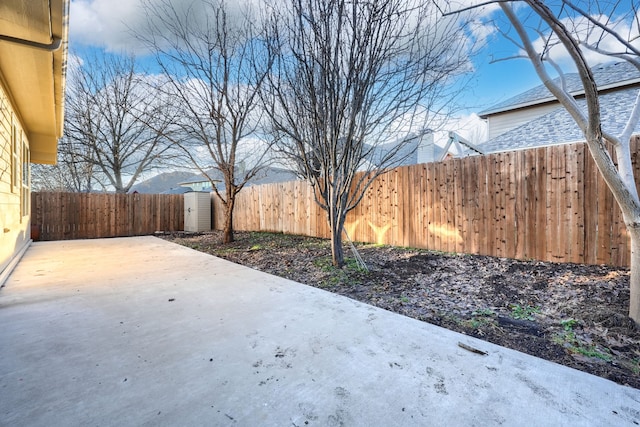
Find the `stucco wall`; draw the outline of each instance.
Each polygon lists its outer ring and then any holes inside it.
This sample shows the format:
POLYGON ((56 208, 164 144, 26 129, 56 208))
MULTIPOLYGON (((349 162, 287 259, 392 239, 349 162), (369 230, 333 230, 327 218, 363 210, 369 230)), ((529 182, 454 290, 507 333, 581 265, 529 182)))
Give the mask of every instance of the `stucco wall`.
POLYGON ((23 162, 26 162, 27 185, 28 183, 28 149, 25 154, 25 149, 28 145, 27 138, 22 129, 19 117, 12 104, 1 78, 0 79, 0 276, 14 257, 30 240, 29 191, 28 186, 23 186, 23 162), (17 144, 15 150, 13 144, 17 144), (26 199, 23 205, 22 199, 26 199))

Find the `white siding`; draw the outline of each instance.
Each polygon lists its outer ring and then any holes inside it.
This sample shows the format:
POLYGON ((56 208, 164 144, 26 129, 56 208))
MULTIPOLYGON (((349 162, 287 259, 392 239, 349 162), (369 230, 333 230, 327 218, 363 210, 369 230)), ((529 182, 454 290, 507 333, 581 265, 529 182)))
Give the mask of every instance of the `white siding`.
POLYGON ((15 110, 0 79, 0 276, 16 254, 30 241, 30 221, 28 177, 28 169, 25 176, 27 185, 23 185, 23 160, 26 160, 28 166, 28 143, 15 110))
POLYGON ((506 132, 552 111, 560 107, 559 103, 553 103, 540 106, 530 107, 498 114, 488 117, 487 123, 488 125, 488 139, 492 139, 506 132))
POLYGON ((424 135, 417 149, 417 163, 427 163, 435 161, 435 154, 434 137, 433 133, 424 135))

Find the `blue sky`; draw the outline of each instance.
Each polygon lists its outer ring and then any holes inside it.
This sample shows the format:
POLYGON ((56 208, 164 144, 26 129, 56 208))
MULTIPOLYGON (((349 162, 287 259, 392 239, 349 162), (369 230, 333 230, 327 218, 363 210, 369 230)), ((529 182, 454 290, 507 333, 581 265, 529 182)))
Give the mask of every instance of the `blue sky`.
MULTIPOLYGON (((72 0, 70 14, 70 45, 72 50, 81 54, 87 50, 104 49, 114 51, 129 47, 135 47, 136 41, 129 35, 128 28, 137 26, 142 22, 139 10, 139 0, 134 0, 115 2, 111 0, 72 0), (119 5, 114 8, 114 3, 119 5)), ((477 58, 472 91, 469 97, 469 110, 482 109, 515 94, 538 83, 530 64, 524 60, 512 60, 489 64, 488 58, 492 51, 514 53, 514 46, 498 37, 494 37, 489 47, 477 58)))
MULTIPOLYGON (((518 47, 486 26, 478 29, 479 33, 489 34, 486 45, 473 60, 475 69, 469 88, 465 91, 461 100, 462 109, 459 114, 465 116, 482 110, 540 84, 540 82, 529 61, 524 59, 514 59, 492 62, 493 59, 502 59, 518 54, 518 47)), ((72 51, 81 55, 88 51, 118 51, 124 49, 136 50, 136 41, 130 34, 129 28, 139 28, 144 19, 140 9, 140 0, 115 1, 111 0, 72 0, 70 14, 70 44, 72 51)), ((501 12, 494 12, 486 9, 480 17, 485 23, 492 17, 500 16, 501 12)), ((557 52, 554 57, 562 64, 566 64, 562 52, 557 52)), ((602 62, 600 58, 593 57, 591 63, 602 62)), ((476 0, 457 0, 467 4, 476 0)), ((230 1, 230 6, 239 3, 230 1)))
MULTIPOLYGON (((473 76, 469 92, 464 98, 467 112, 477 112, 503 101, 527 89, 540 85, 540 81, 529 61, 522 59, 514 59, 493 63, 489 62, 490 46, 475 60, 476 70, 473 76)), ((505 42, 499 40, 499 44, 505 45, 510 48, 505 42)))

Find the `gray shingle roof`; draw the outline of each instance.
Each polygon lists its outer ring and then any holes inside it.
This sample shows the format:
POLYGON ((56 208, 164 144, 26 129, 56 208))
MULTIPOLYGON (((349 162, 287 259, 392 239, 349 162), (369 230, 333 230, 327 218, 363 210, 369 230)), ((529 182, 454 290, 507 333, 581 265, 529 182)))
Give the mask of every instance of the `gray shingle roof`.
MULTIPOLYGON (((570 115, 563 107, 559 106, 556 110, 550 112, 479 145, 489 153, 529 148, 548 145, 584 141, 584 136, 570 115)), ((604 94, 599 97, 604 131, 616 135, 621 133, 625 125, 640 89, 636 87, 616 91, 612 93, 604 94)), ((583 98, 577 101, 582 110, 586 112, 586 104, 583 98)), ((640 125, 635 128, 634 133, 640 133, 640 125)))
POLYGON ((402 144, 394 156, 395 160, 391 161, 390 167, 394 167, 415 164, 417 163, 417 149, 420 143, 421 139, 412 135, 403 140, 384 144, 374 147, 367 146, 365 149, 372 149, 371 154, 367 160, 371 161, 374 164, 379 164, 381 159, 389 155, 392 150, 397 149, 397 144, 402 144))
MULTIPOLYGON (((626 61, 608 63, 596 66, 592 69, 595 79, 599 88, 617 86, 622 86, 630 82, 640 78, 640 72, 632 65, 626 61)), ((555 99, 545 86, 541 84, 504 101, 492 106, 477 115, 484 118, 488 115, 513 109, 517 107, 521 107, 551 101, 555 99)), ((566 85, 571 94, 581 93, 583 89, 580 79, 577 73, 566 73, 565 78, 566 85)), ((556 83, 560 83, 560 78, 553 79, 556 83)))
POLYGON ((267 167, 262 170, 251 180, 247 184, 247 186, 258 185, 273 183, 292 181, 298 180, 299 178, 295 172, 291 170, 281 168, 273 167, 267 167))

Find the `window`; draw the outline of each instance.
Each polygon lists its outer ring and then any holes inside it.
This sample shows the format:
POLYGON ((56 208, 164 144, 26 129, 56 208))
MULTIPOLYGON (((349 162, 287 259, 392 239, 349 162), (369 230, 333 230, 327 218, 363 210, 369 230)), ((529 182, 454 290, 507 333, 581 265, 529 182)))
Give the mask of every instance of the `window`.
POLYGON ((28 144, 25 140, 21 140, 22 144, 22 177, 21 200, 21 215, 26 216, 30 214, 30 152, 28 144))
POLYGON ((13 193, 17 193, 19 189, 20 181, 20 154, 19 131, 15 123, 13 123, 12 128, 11 151, 11 187, 13 193))

